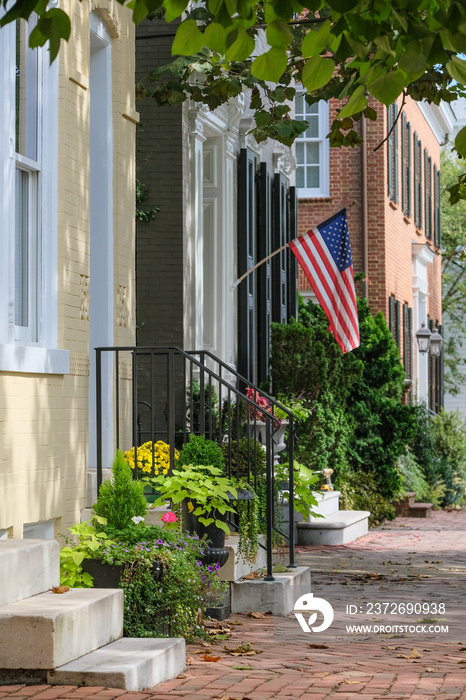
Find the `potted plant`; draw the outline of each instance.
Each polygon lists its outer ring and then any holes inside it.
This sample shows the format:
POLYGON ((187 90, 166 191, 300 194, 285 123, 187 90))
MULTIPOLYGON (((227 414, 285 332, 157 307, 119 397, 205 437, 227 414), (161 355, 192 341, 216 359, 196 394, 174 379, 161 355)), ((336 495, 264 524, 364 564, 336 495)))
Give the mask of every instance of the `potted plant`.
MULTIPOLYGON (((124 458, 129 465, 135 479, 143 479, 148 476, 166 475, 170 467, 170 446, 162 440, 155 442, 149 441, 138 447, 133 447, 123 453, 124 458)), ((144 494, 147 502, 152 503, 160 496, 151 485, 144 483, 144 494)), ((175 460, 179 459, 179 452, 175 448, 175 460)))

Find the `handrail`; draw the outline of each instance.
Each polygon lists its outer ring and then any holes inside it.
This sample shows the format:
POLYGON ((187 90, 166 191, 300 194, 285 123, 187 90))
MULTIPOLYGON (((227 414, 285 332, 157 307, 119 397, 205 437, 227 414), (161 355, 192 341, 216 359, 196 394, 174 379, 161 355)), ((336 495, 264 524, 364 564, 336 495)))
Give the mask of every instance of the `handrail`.
POLYGON ((280 532, 274 522, 274 435, 280 427, 280 421, 275 415, 275 410, 283 411, 288 420, 289 482, 290 489, 289 502, 290 529, 289 536, 290 567, 294 567, 293 480, 295 425, 301 423, 300 419, 287 407, 255 386, 228 364, 218 358, 209 351, 185 351, 177 346, 116 346, 96 348, 97 452, 97 480, 99 488, 102 481, 102 354, 113 354, 115 358, 116 435, 118 448, 121 434, 120 417, 121 386, 119 363, 122 353, 131 353, 131 377, 132 411, 131 426, 136 464, 137 460, 137 436, 141 434, 137 413, 137 405, 144 402, 151 410, 151 430, 145 430, 144 435, 151 434, 153 450, 157 433, 167 435, 170 452, 170 465, 175 465, 175 444, 177 435, 185 440, 188 434, 199 429, 199 433, 216 438, 219 444, 228 442, 228 469, 231 476, 233 451, 232 444, 236 437, 236 469, 239 476, 240 462, 240 438, 244 428, 240 413, 244 409, 249 428, 247 432, 247 479, 251 486, 257 487, 257 424, 265 423, 266 481, 266 525, 267 573, 266 580, 273 580, 272 569, 272 536, 274 531, 280 532), (245 394, 241 386, 250 388, 269 401, 269 410, 245 394), (158 402, 158 426, 165 396, 166 404, 163 414, 167 429, 155 431, 156 402, 158 402), (194 374, 199 375, 199 403, 195 407, 193 395, 194 374), (150 386, 150 401, 146 401, 139 395, 144 381, 150 386), (212 392, 218 390, 218 416, 214 419, 215 407, 212 403, 212 392), (221 375, 224 369, 235 379, 236 386, 221 375), (164 363, 163 373, 155 366, 161 357, 164 363), (209 359, 217 365, 217 372, 205 362, 209 359), (182 425, 182 435, 177 427, 177 416, 182 425), (195 409, 198 413, 199 424, 195 426, 195 409), (143 362, 148 362, 148 367, 139 365, 143 362), (222 392, 227 395, 222 404, 222 392))

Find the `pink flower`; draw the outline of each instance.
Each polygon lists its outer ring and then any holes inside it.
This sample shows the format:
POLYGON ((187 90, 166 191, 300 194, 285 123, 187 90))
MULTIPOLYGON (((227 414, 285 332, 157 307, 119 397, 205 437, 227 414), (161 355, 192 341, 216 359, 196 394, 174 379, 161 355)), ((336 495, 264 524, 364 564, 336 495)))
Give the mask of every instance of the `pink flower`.
POLYGON ((161 520, 165 523, 170 523, 177 522, 177 518, 174 512, 168 512, 161 517, 161 520))

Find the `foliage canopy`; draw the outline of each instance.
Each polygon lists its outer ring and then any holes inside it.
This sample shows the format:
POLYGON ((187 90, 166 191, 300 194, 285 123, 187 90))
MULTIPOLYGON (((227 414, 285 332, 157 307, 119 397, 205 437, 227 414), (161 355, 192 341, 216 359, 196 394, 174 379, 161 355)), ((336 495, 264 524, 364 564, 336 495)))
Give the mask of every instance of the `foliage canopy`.
MULTIPOLYGON (((363 114, 372 120, 376 114, 368 105, 368 94, 388 106, 402 94, 439 103, 454 100, 466 85, 466 61, 459 57, 466 51, 466 8, 461 0, 330 0, 307 0, 305 6, 298 0, 202 0, 193 6, 184 0, 117 0, 129 8, 136 24, 155 14, 177 25, 172 52, 178 56, 170 66, 168 80, 162 80, 163 70, 152 73, 152 93, 160 103, 176 104, 189 97, 212 108, 241 93, 244 87, 251 87, 251 107, 255 114, 254 134, 259 141, 271 136, 289 145, 308 125, 289 118, 289 100, 293 100, 295 80, 304 86, 310 103, 333 97, 347 101, 332 126, 331 141, 336 146, 353 144, 359 140, 353 125, 363 114)), ((39 20, 29 39, 32 47, 49 43, 51 61, 57 55, 61 39, 68 40, 70 33, 70 19, 61 9, 48 7, 46 0, 0 0, 7 11, 0 21, 1 26, 36 11, 39 20)), ((466 128, 457 135, 455 145, 459 154, 466 155, 466 128)))

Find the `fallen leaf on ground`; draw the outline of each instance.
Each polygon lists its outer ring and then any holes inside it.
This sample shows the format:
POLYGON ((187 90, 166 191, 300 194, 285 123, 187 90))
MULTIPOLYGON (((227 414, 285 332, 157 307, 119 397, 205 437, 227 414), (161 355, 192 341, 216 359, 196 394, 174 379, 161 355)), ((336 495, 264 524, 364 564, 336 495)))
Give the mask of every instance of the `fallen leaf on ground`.
POLYGON ((236 670, 252 670, 255 668, 252 666, 248 666, 232 665, 232 668, 236 670))
POLYGON ((254 650, 250 643, 244 643, 233 649, 231 649, 224 645, 224 650, 228 653, 233 656, 248 656, 263 653, 259 650, 254 650))
POLYGON ((231 621, 229 620, 228 624, 236 626, 243 625, 244 623, 237 620, 233 621, 231 621))
POLYGON ((204 661, 209 662, 216 662, 220 660, 221 658, 220 656, 216 657, 213 656, 209 654, 205 654, 200 658, 204 661))
POLYGON ((178 679, 183 679, 195 677, 194 674, 186 673, 187 672, 180 674, 177 676, 175 677, 178 679))
POLYGON ((54 587, 50 590, 54 593, 57 594, 62 594, 67 592, 71 589, 69 587, 65 586, 60 586, 56 587, 54 587))
POLYGON ((315 677, 325 677, 329 675, 329 672, 319 672, 321 673, 316 673, 312 674, 314 678, 315 677))
POLYGON ((354 680, 348 680, 344 679, 346 680, 339 681, 339 684, 347 684, 351 685, 360 684, 361 682, 362 681, 354 680))
POLYGON ((249 612, 249 617, 256 619, 261 619, 265 618, 265 613, 259 612, 251 612, 250 614, 249 612))
MULTIPOLYGON (((195 655, 199 654, 206 653, 206 650, 204 649, 200 649, 202 650, 198 650, 191 652, 191 653, 195 655)), ((210 647, 209 648, 210 650, 210 647)))
POLYGON ((326 645, 324 644, 317 644, 307 643, 307 647, 311 648, 320 649, 326 649, 330 648, 326 645))
POLYGON ((397 658, 416 659, 423 658, 423 655, 418 651, 420 650, 413 648, 415 649, 412 649, 409 655, 399 654, 398 653, 397 658))
POLYGON ((425 670, 425 672, 429 673, 433 673, 442 672, 442 669, 437 667, 426 667, 425 670))
POLYGON ((191 665, 194 661, 193 657, 188 657, 186 660, 186 664, 189 665, 191 665))

